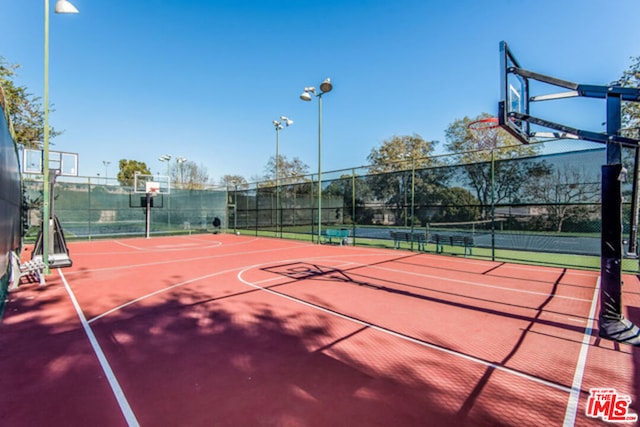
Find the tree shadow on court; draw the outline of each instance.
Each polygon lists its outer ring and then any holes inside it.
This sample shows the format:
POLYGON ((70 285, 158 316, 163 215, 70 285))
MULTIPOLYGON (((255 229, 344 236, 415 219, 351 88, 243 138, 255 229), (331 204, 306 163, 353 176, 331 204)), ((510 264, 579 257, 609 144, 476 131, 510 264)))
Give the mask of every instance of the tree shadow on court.
MULTIPOLYGON (((469 310, 487 315, 518 320, 524 322, 519 334, 507 343, 500 360, 488 360, 481 375, 469 375, 468 382, 473 385, 456 409, 455 419, 459 425, 475 424, 499 425, 510 424, 521 415, 517 413, 521 407, 515 401, 529 396, 526 418, 530 422, 540 425, 556 422, 564 416, 564 401, 525 392, 531 379, 524 380, 515 376, 505 384, 504 373, 499 372, 500 368, 507 367, 513 372, 535 377, 536 373, 528 374, 527 370, 518 371, 518 366, 522 367, 522 360, 528 359, 526 343, 541 338, 540 326, 558 328, 565 331, 547 336, 554 341, 580 345, 578 338, 572 340, 565 332, 584 333, 584 327, 553 320, 546 316, 550 313, 568 316, 570 312, 555 311, 549 307, 556 295, 567 269, 561 270, 544 300, 534 306, 514 305, 482 297, 474 297, 441 290, 430 289, 428 285, 415 285, 388 278, 362 274, 357 266, 345 269, 304 262, 298 262, 267 266, 262 270, 291 279, 279 285, 290 284, 305 280, 348 284, 439 304, 457 309, 469 310), (533 310, 531 315, 515 314, 513 308, 533 310), (496 407, 501 407, 505 419, 495 420, 496 407), (448 299, 447 295, 455 297, 465 296, 469 303, 448 299), (490 308, 481 305, 484 301, 499 305, 503 308, 490 308), (439 292, 443 298, 426 295, 425 291, 439 292), (510 363, 517 355, 520 360, 515 365, 510 363), (491 405, 487 407, 487 396, 492 396, 491 405), (493 379, 502 376, 502 381, 493 379)), ((534 370, 540 377, 540 381, 567 391, 571 386, 571 379, 575 366, 571 358, 553 358, 553 349, 549 349, 549 357, 544 357, 545 361, 554 360, 554 364, 542 370, 534 370)), ((424 341, 435 344, 442 341, 437 339, 424 341)), ((581 398, 588 396, 588 391, 584 391, 581 398)), ((462 336, 469 331, 459 330, 462 336)), ((473 353, 463 355, 473 357, 473 353)), ((572 313, 573 318, 580 317, 572 313)))
MULTIPOLYGON (((290 282, 281 283, 279 286, 303 280, 313 280, 337 282, 364 287, 380 291, 441 304, 453 307, 476 311, 498 316, 546 325, 577 332, 581 332, 583 328, 578 325, 574 325, 549 320, 539 317, 543 309, 522 305, 518 305, 484 297, 466 295, 441 289, 436 287, 430 287, 426 284, 417 285, 382 277, 369 275, 359 272, 360 266, 345 269, 321 265, 317 263, 297 262, 264 267, 262 270, 289 278, 290 282), (534 314, 530 316, 513 313, 512 309, 534 309, 534 314), (484 302, 502 307, 502 309, 495 309, 481 306, 484 302), (464 297, 469 303, 454 301, 448 297, 464 297), (434 292, 443 296, 440 298, 433 296, 434 292), (429 292, 433 295, 428 295, 424 292, 429 292)), ((543 308, 550 302, 556 292, 559 282, 556 282, 550 292, 550 298, 543 303, 543 308)), ((565 315, 567 313, 558 313, 545 308, 546 312, 565 315)), ((571 314, 575 317, 579 315, 571 314)))
POLYGON ((96 356, 88 345, 87 338, 69 301, 69 297, 60 281, 48 278, 46 287, 26 284, 8 296, 7 308, 0 324, 0 394, 2 402, 0 406, 0 418, 2 425, 10 426, 65 425, 69 426, 88 425, 125 425, 102 371, 96 364, 96 356))
MULTIPOLYGON (((211 291, 185 287, 166 292, 165 297, 130 306, 91 323, 92 329, 141 425, 166 426, 337 426, 514 425, 528 415, 496 411, 495 407, 508 409, 517 395, 512 384, 494 383, 463 420, 454 416, 483 374, 483 367, 458 364, 447 354, 434 355, 413 344, 389 345, 393 337, 373 333, 369 327, 301 306, 288 304, 260 289, 250 289, 218 296, 211 291), (443 376, 443 369, 450 369, 452 363, 458 368, 443 376)), ((126 425, 63 286, 54 280, 45 288, 30 286, 11 296, 0 331, 0 372, 5 405, 0 406, 0 418, 8 425, 126 425)), ((551 398, 533 395, 530 404, 542 425, 558 421, 546 407, 551 398)), ((525 388, 528 381, 515 378, 516 385, 525 388)))
POLYGON ((434 390, 412 388, 394 380, 390 372, 388 377, 370 375, 349 359, 329 356, 328 349, 359 332, 357 325, 349 325, 347 335, 331 333, 329 316, 298 309, 284 312, 269 303, 269 296, 260 291, 242 292, 238 298, 226 296, 218 300, 212 300, 209 295, 199 295, 190 290, 175 295, 175 301, 135 312, 135 317, 93 326, 101 342, 110 337, 109 353, 118 355, 112 362, 122 376, 124 388, 132 391, 130 400, 134 407, 149 407, 149 402, 158 402, 152 410, 140 411, 140 421, 144 424, 176 425, 188 420, 190 425, 300 425, 304 426, 363 425, 425 425, 425 419, 440 425, 448 425, 447 408, 440 408, 429 400, 434 390), (185 298, 193 302, 186 305, 176 302, 185 298))
MULTIPOLYGON (((394 371, 402 366, 392 366, 388 375, 371 375, 347 357, 332 357, 329 350, 335 345, 344 344, 360 333, 358 325, 341 326, 345 332, 332 332, 332 318, 302 310, 279 311, 261 292, 242 293, 238 298, 227 297, 221 302, 192 290, 181 289, 159 303, 125 308, 116 314, 98 320, 90 325, 141 425, 166 426, 235 426, 286 425, 299 426, 452 425, 446 416, 450 409, 433 404, 434 389, 410 386, 394 379, 394 371)), ((46 288, 26 287, 14 295, 0 330, 0 343, 3 353, 0 363, 4 400, 0 414, 6 425, 126 425, 63 286, 53 283, 46 288)))

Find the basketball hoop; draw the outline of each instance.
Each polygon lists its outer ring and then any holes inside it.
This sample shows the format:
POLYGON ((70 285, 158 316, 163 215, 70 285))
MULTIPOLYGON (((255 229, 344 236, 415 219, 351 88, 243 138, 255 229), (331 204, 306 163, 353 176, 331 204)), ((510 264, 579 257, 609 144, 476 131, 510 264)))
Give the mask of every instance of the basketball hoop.
POLYGON ((479 149, 492 149, 497 146, 498 138, 498 134, 500 129, 500 125, 497 117, 491 117, 473 121, 468 125, 468 129, 476 143, 479 149))

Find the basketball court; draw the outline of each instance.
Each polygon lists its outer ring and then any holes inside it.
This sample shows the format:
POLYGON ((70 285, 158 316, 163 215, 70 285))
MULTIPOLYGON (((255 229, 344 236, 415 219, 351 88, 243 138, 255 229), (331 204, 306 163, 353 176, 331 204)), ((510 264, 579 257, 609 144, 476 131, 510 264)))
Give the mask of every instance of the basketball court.
MULTIPOLYGON (((45 287, 27 283, 9 295, 0 341, 6 356, 0 359, 6 399, 0 413, 5 425, 230 425, 488 425, 602 425, 602 419, 585 415, 591 389, 611 389, 630 402, 627 415, 639 412, 640 349, 597 338, 598 272, 527 266, 395 250, 312 244, 287 240, 219 234, 69 243, 74 266, 54 270, 45 287)), ((640 279, 629 275, 625 280, 625 313, 631 321, 640 322, 640 279)))
MULTIPOLYGON (((581 139, 606 144, 607 164, 602 166, 601 271, 525 265, 401 250, 317 244, 282 239, 224 234, 200 234, 150 238, 151 209, 164 207, 164 195, 171 192, 170 177, 135 174, 128 207, 145 209, 145 237, 67 243, 53 209, 55 176, 78 176, 78 154, 24 149, 23 172, 43 176, 44 224, 35 245, 22 250, 19 268, 36 259, 40 270, 52 270, 44 282, 25 279, 10 292, 0 327, 0 364, 5 399, 0 414, 5 425, 214 426, 268 425, 287 426, 361 425, 366 426, 500 426, 592 426, 614 422, 637 425, 640 408, 640 333, 640 275, 622 275, 621 182, 624 177, 620 147, 637 148, 638 141, 621 135, 621 102, 640 102, 640 89, 575 84, 522 68, 505 42, 500 43, 501 91, 498 115, 476 121, 468 128, 483 148, 492 148, 498 130, 505 130, 526 145, 540 138, 581 139), (532 115, 531 104, 572 97, 598 98, 606 100, 606 133, 579 130, 532 115), (562 88, 564 93, 531 94, 530 80, 562 88)), ((323 212, 318 208, 318 242, 323 212)), ((638 205, 631 207, 636 227, 638 205)))

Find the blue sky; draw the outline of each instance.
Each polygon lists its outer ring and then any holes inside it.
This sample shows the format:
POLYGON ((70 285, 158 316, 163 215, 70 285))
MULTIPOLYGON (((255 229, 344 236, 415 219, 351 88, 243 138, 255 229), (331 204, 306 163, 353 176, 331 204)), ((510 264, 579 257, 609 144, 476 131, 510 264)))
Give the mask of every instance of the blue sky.
MULTIPOLYGON (((304 102, 298 98, 305 86, 317 86, 329 76, 335 88, 323 97, 323 172, 366 164, 369 152, 391 136, 417 133, 426 139, 444 141, 444 131, 456 119, 485 112, 496 114, 499 93, 499 41, 506 40, 524 68, 580 83, 607 85, 629 67, 632 56, 640 56, 640 3, 636 0, 491 0, 487 1, 367 0, 284 1, 156 0, 71 0, 80 11, 79 15, 50 15, 50 99, 56 111, 51 116, 51 125, 65 133, 54 140, 52 149, 79 153, 79 174, 105 176, 103 161, 111 161, 107 173, 113 178, 120 158, 144 161, 154 173, 167 170, 156 158, 166 153, 187 158, 206 168, 209 176, 217 182, 225 173, 247 177, 264 174, 268 158, 276 153, 273 120, 284 114, 296 122, 280 134, 280 154, 299 158, 316 172, 318 163, 318 101, 304 102)), ((43 89, 43 0, 1 0, 0 5, 0 53, 7 61, 21 65, 17 81, 39 97, 43 89)), ((547 119, 597 131, 605 116, 604 103, 560 103, 550 106, 547 119)))

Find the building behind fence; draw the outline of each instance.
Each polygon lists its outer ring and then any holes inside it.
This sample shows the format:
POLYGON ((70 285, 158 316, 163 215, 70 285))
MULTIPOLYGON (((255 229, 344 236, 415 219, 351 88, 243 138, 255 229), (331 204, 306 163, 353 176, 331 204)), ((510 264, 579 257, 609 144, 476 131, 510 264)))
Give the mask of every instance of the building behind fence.
MULTIPOLYGON (((323 173, 321 228, 349 230, 349 243, 361 245, 389 244, 398 232, 423 234, 432 244, 434 236, 470 236, 476 254, 482 248, 490 250, 493 258, 497 251, 511 251, 600 256, 600 168, 605 162, 605 147, 573 141, 547 143, 516 157, 513 149, 501 149, 435 157, 425 163, 410 159, 381 167, 368 166, 323 173), (562 148, 561 152, 543 154, 549 147, 562 148)), ((265 236, 318 239, 317 185, 314 175, 298 177, 280 177, 278 189, 272 182, 262 182, 227 188, 182 189, 178 186, 155 201, 151 212, 151 234, 211 232, 213 219, 218 217, 227 230, 265 236)), ((55 186, 54 209, 68 238, 97 238, 110 236, 139 235, 145 234, 145 209, 141 207, 140 194, 132 194, 130 188, 98 178, 79 178, 72 180, 61 176, 55 186)), ((26 181, 30 226, 38 225, 42 186, 40 181, 26 181)), ((629 165, 630 174, 624 187, 625 199, 623 218, 625 232, 630 231, 629 212, 633 168, 629 165)), ((417 250, 417 241, 411 241, 404 247, 417 250)), ((634 153, 626 153, 626 157, 632 159, 634 153)))

